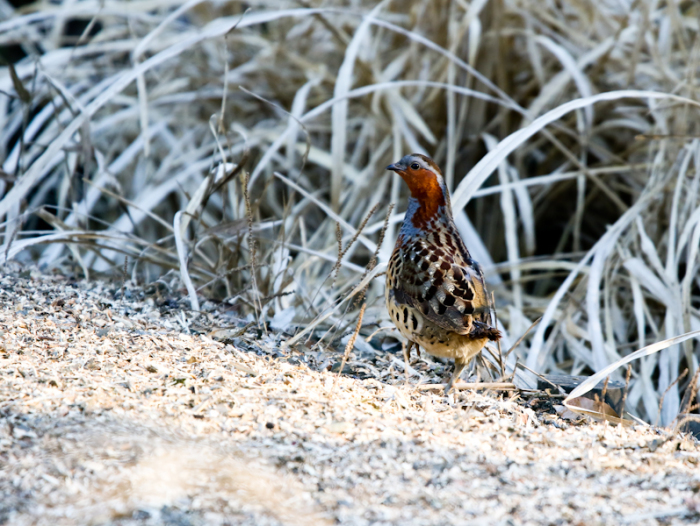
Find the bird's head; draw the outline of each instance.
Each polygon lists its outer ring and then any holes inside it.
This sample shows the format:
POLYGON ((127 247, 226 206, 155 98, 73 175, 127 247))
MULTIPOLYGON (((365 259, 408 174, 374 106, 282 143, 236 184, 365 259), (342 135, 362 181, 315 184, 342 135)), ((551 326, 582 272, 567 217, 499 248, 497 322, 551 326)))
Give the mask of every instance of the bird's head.
POLYGON ((449 214, 449 195, 440 170, 436 163, 425 155, 414 153, 405 156, 399 161, 388 166, 387 169, 395 172, 401 176, 408 186, 412 196, 417 200, 422 210, 422 215, 429 216, 437 212, 440 207, 446 207, 449 214))

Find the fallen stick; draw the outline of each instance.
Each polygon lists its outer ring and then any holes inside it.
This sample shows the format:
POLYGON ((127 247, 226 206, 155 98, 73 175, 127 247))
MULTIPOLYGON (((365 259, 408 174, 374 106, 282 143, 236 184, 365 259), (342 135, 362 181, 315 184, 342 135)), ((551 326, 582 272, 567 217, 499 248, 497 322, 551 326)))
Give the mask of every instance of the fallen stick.
MULTIPOLYGON (((457 390, 462 390, 473 389, 477 390, 482 389, 507 390, 516 390, 518 389, 515 384, 506 382, 487 382, 471 383, 462 382, 453 384, 453 388, 457 390)), ((422 384, 422 385, 415 386, 420 390, 444 389, 447 384, 422 384)))

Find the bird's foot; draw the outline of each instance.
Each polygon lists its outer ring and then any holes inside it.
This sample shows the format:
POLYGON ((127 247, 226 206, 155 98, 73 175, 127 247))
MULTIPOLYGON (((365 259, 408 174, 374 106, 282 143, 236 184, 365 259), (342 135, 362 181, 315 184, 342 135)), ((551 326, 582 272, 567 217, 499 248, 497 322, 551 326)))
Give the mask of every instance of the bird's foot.
POLYGON ((458 359, 455 362, 455 367, 453 372, 451 376, 446 385, 444 393, 446 397, 447 395, 454 385, 455 382, 459 379, 460 375, 468 363, 463 362, 458 359))

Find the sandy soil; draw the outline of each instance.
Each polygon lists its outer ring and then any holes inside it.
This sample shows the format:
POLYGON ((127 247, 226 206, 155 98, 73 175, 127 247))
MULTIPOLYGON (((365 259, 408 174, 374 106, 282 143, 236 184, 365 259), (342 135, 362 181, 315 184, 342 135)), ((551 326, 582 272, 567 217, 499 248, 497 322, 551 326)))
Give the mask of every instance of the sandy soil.
MULTIPOLYGON (((299 348, 281 351, 284 335, 265 333, 205 303, 208 312, 196 317, 167 287, 133 288, 116 284, 76 282, 31 271, 7 272, 0 280, 0 524, 222 525, 227 524, 377 524, 418 525, 463 524, 696 524, 700 519, 700 448, 695 440, 643 426, 625 427, 587 421, 569 422, 552 413, 552 403, 520 392, 501 393, 466 391, 450 398, 404 385, 400 359, 385 351, 357 353, 349 365, 350 375, 339 376, 330 370, 340 354, 299 348)), ((443 374, 445 365, 426 359, 415 366, 429 374, 443 374)))

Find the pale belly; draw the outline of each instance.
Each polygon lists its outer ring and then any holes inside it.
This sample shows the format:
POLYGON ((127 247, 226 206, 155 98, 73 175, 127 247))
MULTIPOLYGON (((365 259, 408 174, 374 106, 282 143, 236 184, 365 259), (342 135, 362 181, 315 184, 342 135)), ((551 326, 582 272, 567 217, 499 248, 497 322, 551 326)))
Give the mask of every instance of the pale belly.
POLYGON ((485 338, 476 340, 454 332, 450 332, 436 325, 424 318, 420 312, 404 305, 398 306, 390 299, 387 292, 386 297, 387 308, 392 320, 401 334, 408 340, 416 343, 431 355, 447 358, 459 358, 464 361, 468 361, 478 354, 489 340, 485 338))

